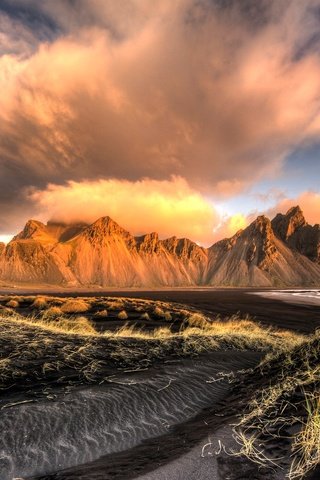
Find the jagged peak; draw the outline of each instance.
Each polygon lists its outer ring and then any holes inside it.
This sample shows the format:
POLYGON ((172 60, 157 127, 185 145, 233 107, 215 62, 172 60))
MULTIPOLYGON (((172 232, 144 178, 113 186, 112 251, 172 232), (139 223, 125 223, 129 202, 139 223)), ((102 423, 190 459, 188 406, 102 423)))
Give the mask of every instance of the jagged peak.
POLYGON ((31 219, 26 222, 26 223, 22 231, 15 236, 12 240, 29 239, 33 238, 36 235, 45 232, 46 226, 40 221, 32 219, 31 219))
POLYGON ((130 233, 123 228, 110 217, 109 216, 101 217, 92 224, 87 227, 83 232, 83 234, 91 239, 101 239, 106 237, 115 236, 121 236, 125 238, 130 237, 130 233))
POLYGON ((272 221, 272 227, 277 236, 281 238, 282 240, 287 241, 289 237, 293 235, 296 231, 298 229, 307 225, 307 224, 300 206, 297 205, 289 209, 286 214, 278 213, 272 221))
POLYGON ((123 230, 121 226, 117 223, 110 217, 108 216, 103 216, 105 217, 101 217, 88 227, 93 227, 96 229, 101 229, 109 231, 118 230, 123 230))
POLYGON ((293 216, 299 214, 303 215, 303 212, 299 205, 298 205, 291 207, 286 213, 286 214, 284 215, 292 217, 293 216))
POLYGON ((261 234, 271 234, 272 232, 272 228, 270 219, 264 215, 260 215, 243 231, 246 232, 258 232, 261 234))
POLYGON ((195 242, 185 237, 181 238, 175 237, 177 236, 173 236, 162 240, 163 245, 168 249, 177 248, 177 247, 184 248, 195 248, 197 247, 201 249, 201 247, 195 242))
POLYGON ((294 221, 297 225, 298 226, 303 226, 307 224, 302 210, 299 205, 293 207, 288 210, 285 216, 289 219, 294 221))
POLYGON ((155 252, 159 250, 160 246, 159 236, 157 232, 151 232, 135 238, 137 249, 146 253, 150 253, 155 252))

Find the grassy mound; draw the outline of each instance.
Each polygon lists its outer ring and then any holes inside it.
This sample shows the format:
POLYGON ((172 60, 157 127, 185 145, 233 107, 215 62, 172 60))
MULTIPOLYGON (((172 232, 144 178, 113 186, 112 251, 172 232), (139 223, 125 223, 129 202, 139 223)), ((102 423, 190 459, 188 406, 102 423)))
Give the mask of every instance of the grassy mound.
MULTIPOLYGON (((184 318, 180 331, 171 331, 171 322, 150 331, 143 331, 125 323, 115 331, 107 330, 101 333, 96 330, 89 317, 81 317, 63 312, 64 301, 57 308, 49 298, 45 298, 49 308, 42 310, 36 310, 36 315, 27 317, 19 314, 14 310, 2 310, 0 321, 0 389, 30 389, 31 385, 35 390, 43 384, 59 382, 59 384, 99 383, 104 382, 115 368, 146 368, 154 363, 169 358, 185 357, 217 350, 253 350, 265 353, 285 350, 290 346, 297 345, 304 341, 304 337, 297 335, 270 329, 266 329, 247 319, 232 318, 229 322, 211 321, 198 313, 186 310, 178 313, 184 318)), ((125 305, 121 301, 121 308, 126 307, 126 311, 130 314, 129 303, 127 299, 125 305)), ((178 315, 172 307, 172 315, 178 315)), ((149 305, 150 309, 154 309, 154 305, 149 305)), ((164 311, 169 311, 169 304, 164 311)), ((111 301, 107 301, 109 308, 111 301)))
POLYGON ((251 401, 249 409, 234 428, 234 435, 240 446, 240 450, 237 454, 243 455, 262 466, 282 467, 285 471, 284 478, 292 479, 301 479, 320 463, 320 336, 317 332, 315 335, 284 353, 268 356, 253 374, 251 383, 260 386, 251 401), (282 445, 282 455, 279 456, 279 449, 282 445), (286 460, 282 459, 285 454, 286 460))

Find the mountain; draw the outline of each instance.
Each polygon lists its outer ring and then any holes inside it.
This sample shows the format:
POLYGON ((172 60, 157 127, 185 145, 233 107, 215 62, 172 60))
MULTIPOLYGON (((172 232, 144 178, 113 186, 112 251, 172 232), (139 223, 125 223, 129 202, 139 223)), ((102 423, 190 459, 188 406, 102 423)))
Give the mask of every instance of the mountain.
POLYGON ((75 286, 88 286, 141 287, 222 285, 227 286, 301 286, 320 285, 320 229, 319 224, 312 226, 307 223, 300 208, 295 206, 285 214, 278 214, 271 222, 266 216, 260 216, 245 229, 237 232, 233 237, 224 239, 205 249, 187 238, 180 239, 173 237, 162 240, 155 232, 135 237, 106 215, 92 224, 67 224, 48 222, 46 225, 36 220, 29 220, 23 230, 6 245, 0 243, 0 280, 10 282, 75 286))

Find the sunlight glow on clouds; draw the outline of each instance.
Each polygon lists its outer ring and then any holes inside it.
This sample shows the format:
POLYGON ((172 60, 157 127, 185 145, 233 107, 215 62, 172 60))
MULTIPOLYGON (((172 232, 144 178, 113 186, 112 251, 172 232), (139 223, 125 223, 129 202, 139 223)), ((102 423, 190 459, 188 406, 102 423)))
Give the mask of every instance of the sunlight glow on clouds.
POLYGON ((0 243, 6 243, 4 244, 10 243, 8 242, 12 239, 13 235, 0 235, 0 243))
POLYGON ((295 205, 299 205, 303 212, 307 222, 312 225, 320 223, 320 193, 310 191, 306 191, 301 194, 295 198, 286 198, 282 200, 273 207, 269 212, 270 215, 274 215, 279 212, 286 212, 290 208, 295 205))
POLYGON ((213 231, 223 234, 243 225, 245 212, 239 203, 239 215, 227 224, 205 198, 210 198, 217 202, 241 194, 257 182, 267 178, 271 181, 284 173, 286 156, 303 142, 313 143, 320 134, 320 51, 318 39, 320 20, 314 9, 320 7, 320 0, 304 2, 271 0, 267 1, 163 0, 159 2, 144 0, 79 0, 76 4, 62 0, 28 1, 12 0, 9 10, 0 5, 0 205, 2 212, 0 232, 12 231, 30 214, 36 214, 38 205, 54 191, 57 197, 72 191, 81 205, 81 194, 96 186, 102 208, 94 207, 102 215, 113 215, 121 224, 120 204, 125 208, 124 184, 138 198, 137 190, 142 189, 137 207, 142 211, 133 227, 136 231, 159 230, 162 235, 172 231, 174 217, 163 213, 173 197, 184 226, 190 221, 189 236, 204 242, 213 231), (184 182, 185 198, 174 196, 174 190, 163 195, 164 185, 175 185, 184 182), (108 194, 114 215, 101 195, 102 186, 110 193, 112 187, 119 204, 117 210, 108 194), (145 189, 158 220, 151 221, 152 214, 145 214, 142 198, 145 189), (44 194, 29 197, 30 189, 44 194), (200 218, 196 221, 194 207, 200 218))
POLYGON ((216 240, 222 237, 231 235, 244 226, 244 218, 240 215, 229 217, 225 216, 222 218, 209 201, 196 191, 191 188, 183 178, 173 177, 167 181, 159 181, 148 179, 144 179, 134 182, 123 180, 106 180, 79 182, 70 182, 64 186, 51 184, 45 190, 29 192, 30 199, 35 202, 39 210, 38 218, 68 223, 82 221, 90 223, 107 213, 122 226, 134 234, 138 235, 154 231, 160 232, 162 238, 173 236, 186 237, 205 245, 210 245, 216 240), (213 232, 213 226, 217 224, 220 226, 213 232))

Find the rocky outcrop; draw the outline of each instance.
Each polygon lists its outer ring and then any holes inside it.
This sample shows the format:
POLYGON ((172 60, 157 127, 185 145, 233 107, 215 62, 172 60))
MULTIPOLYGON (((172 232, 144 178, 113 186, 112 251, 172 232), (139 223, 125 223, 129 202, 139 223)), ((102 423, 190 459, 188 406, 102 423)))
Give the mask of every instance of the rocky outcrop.
POLYGON ((271 222, 266 216, 260 216, 245 229, 239 231, 231 238, 222 240, 207 249, 200 246, 188 239, 173 237, 163 240, 154 232, 136 238, 109 217, 102 217, 91 225, 81 224, 68 225, 55 222, 42 223, 34 220, 29 220, 23 230, 7 245, 0 245, 0 279, 5 281, 78 286, 152 287, 171 286, 221 285, 238 286, 261 286, 320 285, 320 225, 311 226, 307 224, 299 207, 294 207, 285 214, 278 214, 271 222))
POLYGON ((320 228, 319 224, 312 226, 307 223, 299 206, 297 206, 290 209, 285 215, 279 214, 276 216, 272 222, 272 226, 276 235, 281 239, 292 249, 297 251, 311 260, 320 264, 320 228))
POLYGON ((288 212, 284 215, 279 213, 272 221, 272 227, 277 236, 283 240, 283 241, 287 241, 296 231, 306 226, 307 224, 302 211, 299 206, 295 206, 288 210, 288 212))

